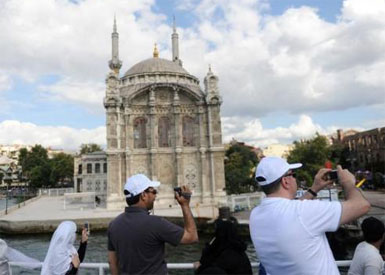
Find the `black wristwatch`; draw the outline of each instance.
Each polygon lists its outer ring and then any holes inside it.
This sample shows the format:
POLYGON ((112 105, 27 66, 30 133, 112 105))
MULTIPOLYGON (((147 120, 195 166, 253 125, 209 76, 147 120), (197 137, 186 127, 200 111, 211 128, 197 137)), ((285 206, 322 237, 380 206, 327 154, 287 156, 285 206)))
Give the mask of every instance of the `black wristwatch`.
POLYGON ((317 193, 315 192, 310 188, 306 191, 308 192, 315 197, 317 197, 317 193))

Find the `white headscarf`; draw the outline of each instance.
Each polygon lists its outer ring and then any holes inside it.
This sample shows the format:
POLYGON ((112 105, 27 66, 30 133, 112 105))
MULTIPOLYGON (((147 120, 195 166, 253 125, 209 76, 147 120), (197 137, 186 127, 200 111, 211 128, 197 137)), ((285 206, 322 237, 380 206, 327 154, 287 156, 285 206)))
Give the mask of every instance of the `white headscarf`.
POLYGON ((0 275, 8 275, 12 274, 9 264, 9 262, 17 262, 19 266, 26 268, 31 269, 39 268, 41 265, 40 261, 37 260, 29 257, 17 250, 7 246, 6 242, 4 240, 0 239, 0 275))
POLYGON ((74 243, 76 239, 76 224, 71 221, 63 221, 58 227, 54 233, 50 243, 50 245, 42 267, 41 275, 62 275, 66 273, 69 269, 72 261, 72 256, 78 253, 74 246, 74 243))

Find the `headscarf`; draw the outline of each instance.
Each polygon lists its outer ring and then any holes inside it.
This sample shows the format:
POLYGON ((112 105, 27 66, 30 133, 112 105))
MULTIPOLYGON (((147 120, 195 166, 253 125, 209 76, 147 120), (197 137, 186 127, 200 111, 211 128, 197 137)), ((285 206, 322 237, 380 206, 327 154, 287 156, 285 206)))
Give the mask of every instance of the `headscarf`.
POLYGON ((0 275, 8 275, 12 274, 9 264, 9 262, 17 262, 18 265, 25 268, 32 269, 39 268, 41 265, 40 261, 37 260, 32 258, 25 255, 19 251, 8 246, 6 242, 4 240, 0 239, 0 275))
POLYGON ((58 227, 54 233, 51 240, 49 248, 42 267, 41 275, 62 275, 66 273, 69 269, 72 261, 72 256, 77 253, 77 252, 74 246, 74 243, 76 239, 76 224, 71 221, 63 221, 58 227))

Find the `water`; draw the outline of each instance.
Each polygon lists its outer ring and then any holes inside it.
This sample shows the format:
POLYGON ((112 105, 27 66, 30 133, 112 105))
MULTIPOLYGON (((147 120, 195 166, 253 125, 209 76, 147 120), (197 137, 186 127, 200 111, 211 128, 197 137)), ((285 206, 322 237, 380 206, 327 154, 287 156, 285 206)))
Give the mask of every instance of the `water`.
MULTIPOLYGON (((7 235, 0 236, 3 239, 7 242, 9 246, 19 250, 27 255, 37 259, 43 261, 49 245, 51 234, 41 234, 37 235, 21 235, 13 236, 7 235)), ((200 259, 202 249, 206 243, 212 238, 207 235, 200 235, 199 243, 192 245, 181 245, 174 247, 166 244, 166 261, 169 263, 191 263, 200 259)), ((106 232, 92 232, 89 238, 86 254, 84 261, 89 263, 96 262, 108 263, 107 252, 107 237, 106 232)), ((251 262, 257 261, 252 243, 248 240, 245 241, 248 244, 247 253, 251 262)), ((14 267, 13 270, 14 274, 40 274, 40 270, 34 271, 14 267)), ((193 270, 169 270, 169 275, 184 274, 194 274, 193 270)), ((91 274, 98 274, 97 269, 81 269, 78 274, 86 275, 91 274)))
MULTIPOLYGON (((11 199, 8 199, 8 207, 10 207, 17 204, 17 199, 13 198, 9 198, 11 199)), ((0 199, 0 211, 5 209, 6 207, 6 199, 0 199)))

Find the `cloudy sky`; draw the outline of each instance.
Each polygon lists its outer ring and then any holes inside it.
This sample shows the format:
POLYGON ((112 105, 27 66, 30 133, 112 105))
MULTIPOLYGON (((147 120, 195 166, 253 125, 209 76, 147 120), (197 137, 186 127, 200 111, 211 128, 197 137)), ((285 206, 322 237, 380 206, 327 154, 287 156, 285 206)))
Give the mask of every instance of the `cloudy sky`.
POLYGON ((105 146, 105 116, 102 102, 105 91, 105 78, 111 53, 111 34, 114 14, 116 14, 120 39, 120 58, 123 62, 122 74, 139 61, 152 56, 153 44, 157 42, 161 58, 171 59, 172 15, 176 16, 180 46, 180 55, 185 69, 202 81, 210 65, 220 81, 220 91, 223 97, 222 118, 224 142, 234 138, 261 147, 274 143, 290 143, 294 140, 311 137, 317 132, 329 134, 340 128, 362 130, 385 126, 385 0, 236 0, 32 0, 0 0, 0 144, 38 144, 66 149, 77 149, 81 143, 94 142, 105 146))

